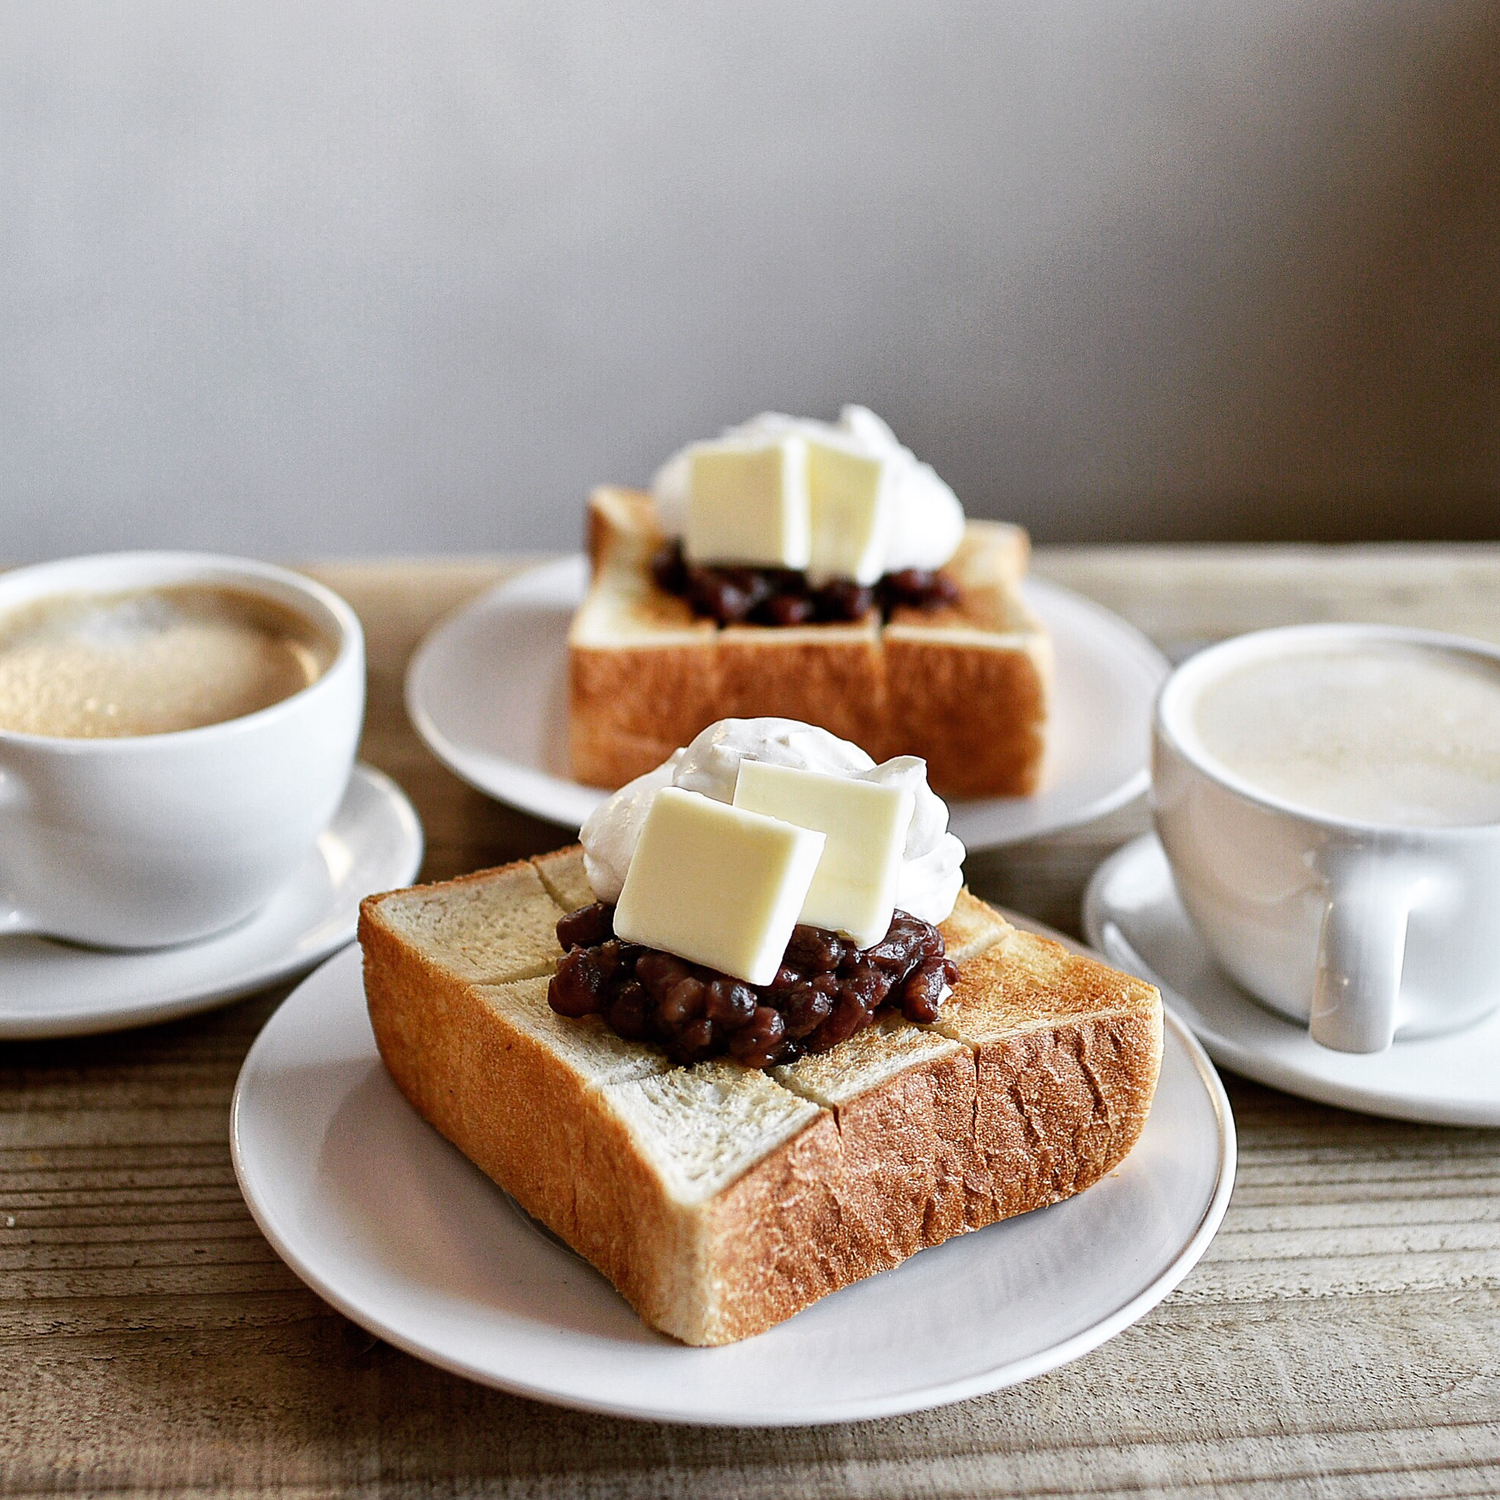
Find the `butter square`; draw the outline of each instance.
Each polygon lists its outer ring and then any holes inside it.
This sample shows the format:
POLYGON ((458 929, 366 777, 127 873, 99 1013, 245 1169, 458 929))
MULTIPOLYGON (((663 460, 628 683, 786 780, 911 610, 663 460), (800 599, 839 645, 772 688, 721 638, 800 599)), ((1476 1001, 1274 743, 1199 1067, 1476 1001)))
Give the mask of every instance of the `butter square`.
POLYGON ((893 496, 885 462, 814 440, 807 441, 807 479, 809 499, 810 537, 809 572, 850 578, 867 585, 877 581, 884 571, 893 516, 893 496))
POLYGON ((747 760, 740 762, 733 806, 777 818, 826 835, 822 856, 800 911, 800 922, 842 933, 862 949, 883 939, 891 922, 904 847, 915 807, 912 793, 904 788, 747 760))
POLYGON ((661 949, 759 986, 769 984, 777 973, 824 849, 824 834, 778 819, 721 803, 698 793, 670 787, 658 792, 645 819, 614 915, 614 933, 622 940, 661 949))
POLYGON ((805 440, 791 434, 772 443, 708 443, 696 445, 689 452, 689 484, 683 546, 689 562, 709 564, 719 563, 806 569, 811 545, 805 440))

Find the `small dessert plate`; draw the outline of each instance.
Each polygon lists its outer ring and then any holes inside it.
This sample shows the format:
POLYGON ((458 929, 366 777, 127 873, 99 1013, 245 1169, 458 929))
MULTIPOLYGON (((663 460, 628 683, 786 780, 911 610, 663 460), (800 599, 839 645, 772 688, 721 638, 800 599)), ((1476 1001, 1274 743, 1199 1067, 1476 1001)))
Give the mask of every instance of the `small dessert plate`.
POLYGON ((1439 1037, 1397 1042, 1379 1054, 1355 1054, 1333 1051, 1314 1042, 1307 1031, 1260 1005, 1216 965, 1180 903, 1163 847, 1153 833, 1126 844, 1100 866, 1091 879, 1084 898, 1084 923, 1091 942, 1115 965, 1155 984, 1220 1065, 1261 1083, 1323 1103, 1393 1118, 1453 1125, 1500 1126, 1500 1012, 1465 1030, 1439 1037))
MULTIPOLYGON (((449 768, 478 789, 510 805, 575 830, 607 793, 568 778, 566 632, 587 585, 587 560, 576 555, 529 569, 489 591, 432 631, 413 658, 406 679, 407 710, 422 739, 449 768)), ((970 849, 985 849, 1028 839, 1103 817, 1147 789, 1151 704, 1170 667, 1151 642, 1120 618, 1070 590, 1033 578, 1023 584, 1024 597, 1052 634, 1056 656, 1051 736, 1042 789, 1033 797, 984 799, 951 804, 951 827, 970 849)))
POLYGON ((0 936, 0 1039, 40 1038, 105 1032, 167 1020, 208 1009, 302 972, 354 938, 360 900, 367 894, 411 883, 421 863, 424 836, 415 812, 401 789, 380 771, 356 764, 337 815, 293 876, 258 913, 222 934, 180 946, 128 952, 87 948, 31 936, 0 936))
POLYGON ((230 1141, 240 1186, 259 1227, 290 1266, 327 1301, 375 1335, 442 1368, 524 1396, 591 1411, 694 1424, 791 1426, 879 1417, 964 1399, 1032 1378, 1092 1350, 1160 1302, 1196 1263, 1220 1224, 1235 1176, 1233 1116, 1212 1065, 1184 1026, 1168 1015, 1162 1076, 1143 1137, 1118 1169, 1077 1197, 930 1248, 890 1271, 839 1291, 761 1336, 718 1349, 688 1348, 648 1328, 599 1273, 543 1229, 417 1115, 393 1085, 378 1056, 365 1009, 359 950, 351 946, 311 975, 270 1019, 246 1058, 234 1097, 230 1141))

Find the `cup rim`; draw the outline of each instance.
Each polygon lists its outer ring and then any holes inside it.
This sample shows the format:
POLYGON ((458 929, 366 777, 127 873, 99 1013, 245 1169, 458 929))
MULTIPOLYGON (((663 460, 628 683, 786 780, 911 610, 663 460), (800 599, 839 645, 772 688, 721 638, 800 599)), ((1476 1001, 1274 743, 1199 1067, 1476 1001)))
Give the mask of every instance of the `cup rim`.
MULTIPOLYGON (((256 582, 276 584, 321 608, 336 626, 337 644, 332 660, 317 678, 286 697, 253 712, 190 728, 148 734, 92 737, 43 735, 0 727, 0 744, 61 755, 149 754, 152 747, 188 745, 216 736, 232 736, 257 730, 298 711, 306 701, 363 660, 363 629, 352 607, 333 590, 296 570, 254 559, 218 553, 161 549, 141 549, 66 557, 18 567, 0 573, 0 618, 8 610, 4 597, 13 581, 105 567, 182 570, 170 583, 188 583, 199 577, 207 584, 241 584, 253 591, 256 582)), ((108 580, 73 587, 61 586, 54 592, 111 592, 108 580)), ((120 582, 119 591, 165 585, 169 580, 159 580, 159 584, 120 582)), ((31 597, 48 597, 45 588, 31 597)))
POLYGON ((1153 731, 1199 774, 1246 801, 1313 826, 1404 842, 1428 842, 1436 838, 1460 841, 1491 838, 1500 833, 1500 820, 1463 824, 1398 824, 1321 812, 1271 793, 1210 759, 1201 749, 1186 741, 1173 722, 1182 697, 1205 679, 1225 670, 1236 661, 1264 657, 1300 641, 1327 642, 1390 641, 1437 648, 1482 657, 1500 668, 1500 645, 1472 637, 1418 627, 1358 622, 1321 622, 1265 628, 1227 638, 1188 657, 1175 668, 1159 690, 1153 713, 1153 731))

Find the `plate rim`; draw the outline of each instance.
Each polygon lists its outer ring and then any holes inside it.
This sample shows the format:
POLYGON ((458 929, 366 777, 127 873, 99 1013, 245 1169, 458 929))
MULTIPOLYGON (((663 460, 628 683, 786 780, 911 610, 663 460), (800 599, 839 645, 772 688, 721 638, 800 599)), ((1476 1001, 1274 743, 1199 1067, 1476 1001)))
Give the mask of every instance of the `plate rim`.
MULTIPOLYGON (((166 995, 108 1012, 79 1012, 55 1019, 50 1017, 20 1018, 0 1014, 0 1041, 30 1042, 115 1033, 184 1018, 222 1006, 320 966, 354 940, 358 912, 348 923, 310 953, 282 953, 254 967, 236 971, 230 979, 215 978, 204 987, 194 984, 179 987, 166 995)), ((425 850, 425 833, 412 802, 397 782, 384 771, 359 760, 352 766, 349 786, 359 776, 379 793, 406 833, 409 857, 402 861, 396 885, 408 883, 419 871, 425 850)), ((122 958, 135 958, 141 954, 122 954, 122 958)), ((156 950, 141 950, 147 956, 156 950)), ((212 935, 203 944, 215 941, 212 935)))
MULTIPOLYGON (((451 634, 525 584, 540 582, 538 575, 576 571, 587 562, 583 553, 572 553, 527 564, 449 612, 431 627, 410 657, 403 681, 403 700, 409 720, 428 749, 456 776, 487 797, 554 825, 576 831, 575 825, 533 801, 520 801, 485 784, 466 764, 470 754, 440 729, 429 708, 421 683, 451 634)), ((1104 794, 1014 831, 965 840, 974 852, 1001 848, 1068 830, 1107 816, 1145 793, 1150 783, 1148 747, 1143 744, 1141 763, 1134 773, 1104 794)), ((1037 593, 1091 618, 1096 626, 1109 630, 1146 671, 1157 677, 1152 700, 1172 670, 1170 661, 1143 631, 1096 600, 1055 581, 1030 573, 1022 583, 1023 591, 1037 593)), ((579 783, 498 755, 491 757, 512 768, 520 777, 545 779, 570 798, 587 790, 579 783)), ((954 808, 981 807, 1000 799, 975 799, 967 803, 954 802, 954 808)))
MULTIPOLYGON (((1379 1088, 1342 1083, 1278 1061, 1206 1025, 1199 1029, 1184 1021, 1216 1063, 1252 1081, 1313 1102, 1377 1117, 1459 1128, 1500 1128, 1500 1092, 1488 1108, 1453 1103, 1434 1095, 1384 1091, 1379 1088)), ((1104 906, 1103 890, 1119 869, 1161 841, 1155 832, 1146 832, 1124 844, 1101 862, 1089 879, 1083 900, 1083 923, 1091 944, 1102 950, 1105 942, 1104 921, 1120 926, 1104 906)), ((1128 951, 1139 961, 1138 976, 1157 986, 1165 996, 1183 1001, 1188 1014, 1193 1013, 1190 997, 1184 996, 1162 976, 1121 929, 1121 938, 1128 951)), ((1289 1033, 1305 1036, 1307 1032, 1243 995, 1240 1000, 1258 1016, 1284 1026, 1289 1033)), ((1443 1038, 1431 1038, 1426 1041, 1457 1041, 1472 1032, 1472 1027, 1443 1038)), ((1106 955, 1105 961, 1122 968, 1127 966, 1106 955)))
MULTIPOLYGON (((1153 1279, 1114 1310, 1079 1332, 1033 1355, 950 1380, 867 1397, 828 1401, 793 1412, 737 1407, 733 1413, 684 1412, 680 1407, 642 1402, 633 1403, 560 1392, 518 1377, 502 1377, 409 1336, 310 1269, 293 1248, 251 1185, 254 1169, 247 1164, 242 1131, 247 1085, 260 1050, 287 1001, 269 1019, 245 1056, 231 1102, 230 1147, 237 1184, 255 1223, 276 1252, 301 1280, 344 1316, 409 1355, 479 1384, 563 1408, 618 1418, 711 1427, 811 1427, 907 1414, 983 1395, 1041 1376, 1089 1353, 1132 1324, 1171 1294, 1199 1261, 1221 1225, 1233 1191, 1237 1165, 1237 1135, 1231 1105, 1213 1063, 1190 1029, 1164 1006, 1164 1023, 1192 1063, 1194 1076, 1207 1095, 1218 1127, 1218 1159, 1215 1186, 1191 1234, 1166 1266, 1153 1279)), ((1001 912, 1029 929, 1061 940, 1074 951, 1098 958, 1090 949, 1037 922, 999 906, 1001 912)), ((339 963, 353 967, 357 943, 328 958, 299 986, 299 990, 339 963)))

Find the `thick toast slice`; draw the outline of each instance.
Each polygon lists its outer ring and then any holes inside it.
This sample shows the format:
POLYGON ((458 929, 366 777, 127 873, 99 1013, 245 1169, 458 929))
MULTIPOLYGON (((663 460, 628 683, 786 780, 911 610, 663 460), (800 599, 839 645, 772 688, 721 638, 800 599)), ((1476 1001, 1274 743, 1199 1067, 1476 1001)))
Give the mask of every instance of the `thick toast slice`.
POLYGON ((1036 789, 1041 772, 1052 657, 1050 640, 1017 591, 1030 555, 1025 531, 1005 524, 970 520, 958 554, 947 567, 961 586, 957 604, 941 611, 900 610, 884 625, 874 610, 861 622, 784 627, 735 625, 724 628, 694 616, 687 603, 655 586, 649 561, 663 540, 649 494, 605 487, 591 496, 587 529, 593 581, 569 631, 572 774, 590 784, 615 788, 658 765, 710 723, 726 717, 782 716, 818 725, 858 744, 878 760, 903 752, 925 757, 934 790, 946 796, 1025 795, 1036 789))
POLYGON ((366 992, 376 1040, 391 1076, 420 1113, 535 1216, 597 1266, 648 1322, 690 1344, 721 1345, 765 1330, 824 1295, 954 1235, 1059 1200, 1087 1187, 1123 1159, 1142 1131, 1161 1061, 1161 1004, 1154 988, 1012 926, 965 890, 943 932, 961 975, 936 1027, 918 1028, 892 1016, 831 1051, 764 1074, 724 1060, 675 1068, 652 1046, 623 1041, 597 1021, 557 1017, 546 1004, 547 975, 560 952, 543 953, 542 927, 589 896, 578 847, 450 882, 369 897, 360 909, 366 992))

